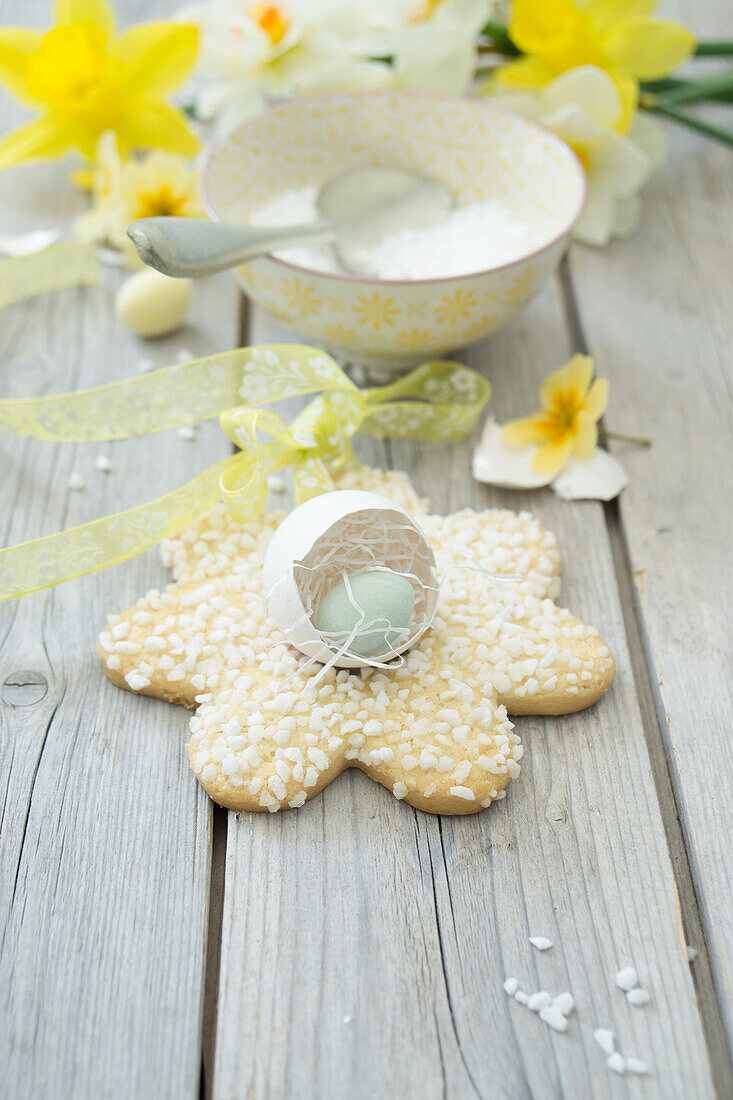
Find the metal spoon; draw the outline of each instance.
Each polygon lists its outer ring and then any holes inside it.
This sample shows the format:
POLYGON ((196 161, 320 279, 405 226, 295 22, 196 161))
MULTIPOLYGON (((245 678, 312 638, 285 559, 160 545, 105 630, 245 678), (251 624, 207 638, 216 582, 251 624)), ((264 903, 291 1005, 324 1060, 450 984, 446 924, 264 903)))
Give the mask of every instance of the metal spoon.
POLYGON ((453 205, 453 196, 442 183, 405 169, 376 167, 347 171, 334 176, 321 188, 316 202, 320 220, 311 224, 278 228, 230 225, 182 217, 161 216, 137 220, 129 226, 127 232, 144 263, 172 277, 198 277, 226 269, 281 248, 312 242, 332 242, 342 267, 353 274, 368 274, 365 263, 371 247, 386 234, 406 228, 422 228, 438 223, 453 205))

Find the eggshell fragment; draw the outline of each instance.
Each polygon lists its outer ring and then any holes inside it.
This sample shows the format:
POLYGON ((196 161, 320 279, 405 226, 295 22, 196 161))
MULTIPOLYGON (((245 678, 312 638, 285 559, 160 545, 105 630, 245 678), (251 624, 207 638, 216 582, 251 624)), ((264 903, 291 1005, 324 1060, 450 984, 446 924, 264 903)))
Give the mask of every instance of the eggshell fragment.
MULTIPOLYGON (((438 594, 433 552, 423 532, 409 514, 393 501, 374 493, 354 490, 342 490, 317 496, 301 505, 288 515, 273 536, 264 562, 263 581, 270 615, 285 634, 289 642, 306 655, 324 663, 333 659, 334 651, 316 629, 312 620, 321 600, 346 575, 356 574, 381 566, 411 577, 415 594, 415 605, 409 637, 392 651, 387 659, 408 648, 424 633, 434 616, 438 594)), ((369 661, 342 654, 335 663, 340 667, 360 667, 369 661)))
POLYGON ((121 286, 115 298, 115 311, 118 318, 137 334, 144 337, 161 336, 173 332, 182 325, 191 303, 192 291, 192 280, 171 278, 153 269, 146 269, 129 276, 121 286))

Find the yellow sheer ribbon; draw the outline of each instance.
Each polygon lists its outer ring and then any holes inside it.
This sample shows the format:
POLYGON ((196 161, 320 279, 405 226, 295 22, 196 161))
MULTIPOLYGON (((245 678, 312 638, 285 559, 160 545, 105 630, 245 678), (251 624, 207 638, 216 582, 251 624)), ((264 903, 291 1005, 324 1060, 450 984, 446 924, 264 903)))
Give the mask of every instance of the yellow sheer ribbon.
MULTIPOLYGON (((221 499, 240 521, 257 514, 267 503, 267 474, 292 465, 297 502, 334 488, 330 472, 355 461, 350 439, 358 431, 374 436, 448 441, 463 438, 471 432, 490 395, 490 385, 476 372, 455 362, 435 361, 418 367, 393 384, 362 391, 355 386, 329 355, 301 345, 273 345, 221 353, 102 387, 47 398, 0 401, 0 431, 54 441, 97 441, 130 438, 219 415, 222 427, 239 451, 169 494, 140 506, 52 535, 0 551, 0 600, 18 597, 124 561, 171 534, 221 499), (319 393, 288 427, 275 412, 257 407, 283 398, 319 393)), ((2 301, 2 269, 0 264, 0 305, 2 301)))

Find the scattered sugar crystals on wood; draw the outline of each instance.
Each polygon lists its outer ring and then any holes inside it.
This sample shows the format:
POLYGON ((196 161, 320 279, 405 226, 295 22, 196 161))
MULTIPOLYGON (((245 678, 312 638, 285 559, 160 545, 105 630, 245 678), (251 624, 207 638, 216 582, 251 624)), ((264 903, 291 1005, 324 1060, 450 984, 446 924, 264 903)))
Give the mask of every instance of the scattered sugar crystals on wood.
MULTIPOLYGON (((411 280, 454 277, 488 269, 513 261, 547 242, 531 233, 529 224, 518 217, 511 205, 497 198, 454 207, 441 222, 431 227, 408 228, 387 234, 358 256, 366 275, 382 279, 411 280)), ((317 187, 305 187, 281 192, 251 212, 250 223, 259 226, 278 226, 313 223, 319 220, 316 204, 317 187)), ((329 245, 312 245, 276 251, 276 257, 302 266, 330 273, 342 272, 333 251, 329 245)))
POLYGON ((545 937, 537 936, 539 937, 530 937, 529 941, 538 951, 545 951, 553 947, 553 941, 545 937))
POLYGON ((634 1006, 639 1007, 644 1006, 650 1003, 651 998, 649 993, 641 988, 633 988, 626 993, 627 1001, 634 1006))
POLYGON ((541 1019, 556 1031, 565 1032, 568 1026, 568 1021, 564 1014, 553 1004, 541 1009, 539 1014, 541 1019))
POLYGON ((510 996, 514 996, 517 991, 519 984, 517 978, 511 977, 504 980, 503 987, 506 993, 510 996))
POLYGON ((608 1029, 602 1028, 596 1028, 593 1034, 596 1042, 606 1055, 611 1055, 615 1048, 615 1037, 613 1032, 608 1029))
POLYGON ((633 967, 629 966, 618 971, 615 976, 616 985, 621 989, 625 991, 629 991, 638 985, 638 976, 636 971, 633 967))
POLYGON ((624 1059, 619 1052, 612 1052, 607 1058, 607 1067, 619 1075, 624 1075, 627 1067, 624 1059))
POLYGON ((72 472, 67 481, 67 486, 70 490, 77 491, 83 491, 85 484, 81 476, 77 472, 72 472))
POLYGON ((98 471, 106 473, 112 470, 112 464, 108 456, 101 454, 95 458, 95 466, 98 471))

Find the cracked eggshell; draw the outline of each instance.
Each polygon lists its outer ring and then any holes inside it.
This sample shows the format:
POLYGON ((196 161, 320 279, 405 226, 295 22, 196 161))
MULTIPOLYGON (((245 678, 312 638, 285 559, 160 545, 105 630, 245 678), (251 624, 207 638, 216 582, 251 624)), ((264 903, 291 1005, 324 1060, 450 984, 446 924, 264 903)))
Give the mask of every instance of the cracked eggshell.
MULTIPOLYGON (((269 613, 291 644, 307 656, 325 663, 334 655, 306 615, 313 613, 320 599, 345 573, 356 573, 376 565, 384 565, 397 571, 415 573, 422 584, 415 583, 416 603, 411 637, 390 656, 410 648, 428 627, 434 615, 438 597, 434 555, 426 536, 408 512, 385 496, 360 490, 338 490, 311 498, 288 515, 275 532, 266 555, 263 570, 263 582, 269 613)), ((358 668, 365 664, 364 660, 343 656, 336 663, 338 667, 358 668)))

